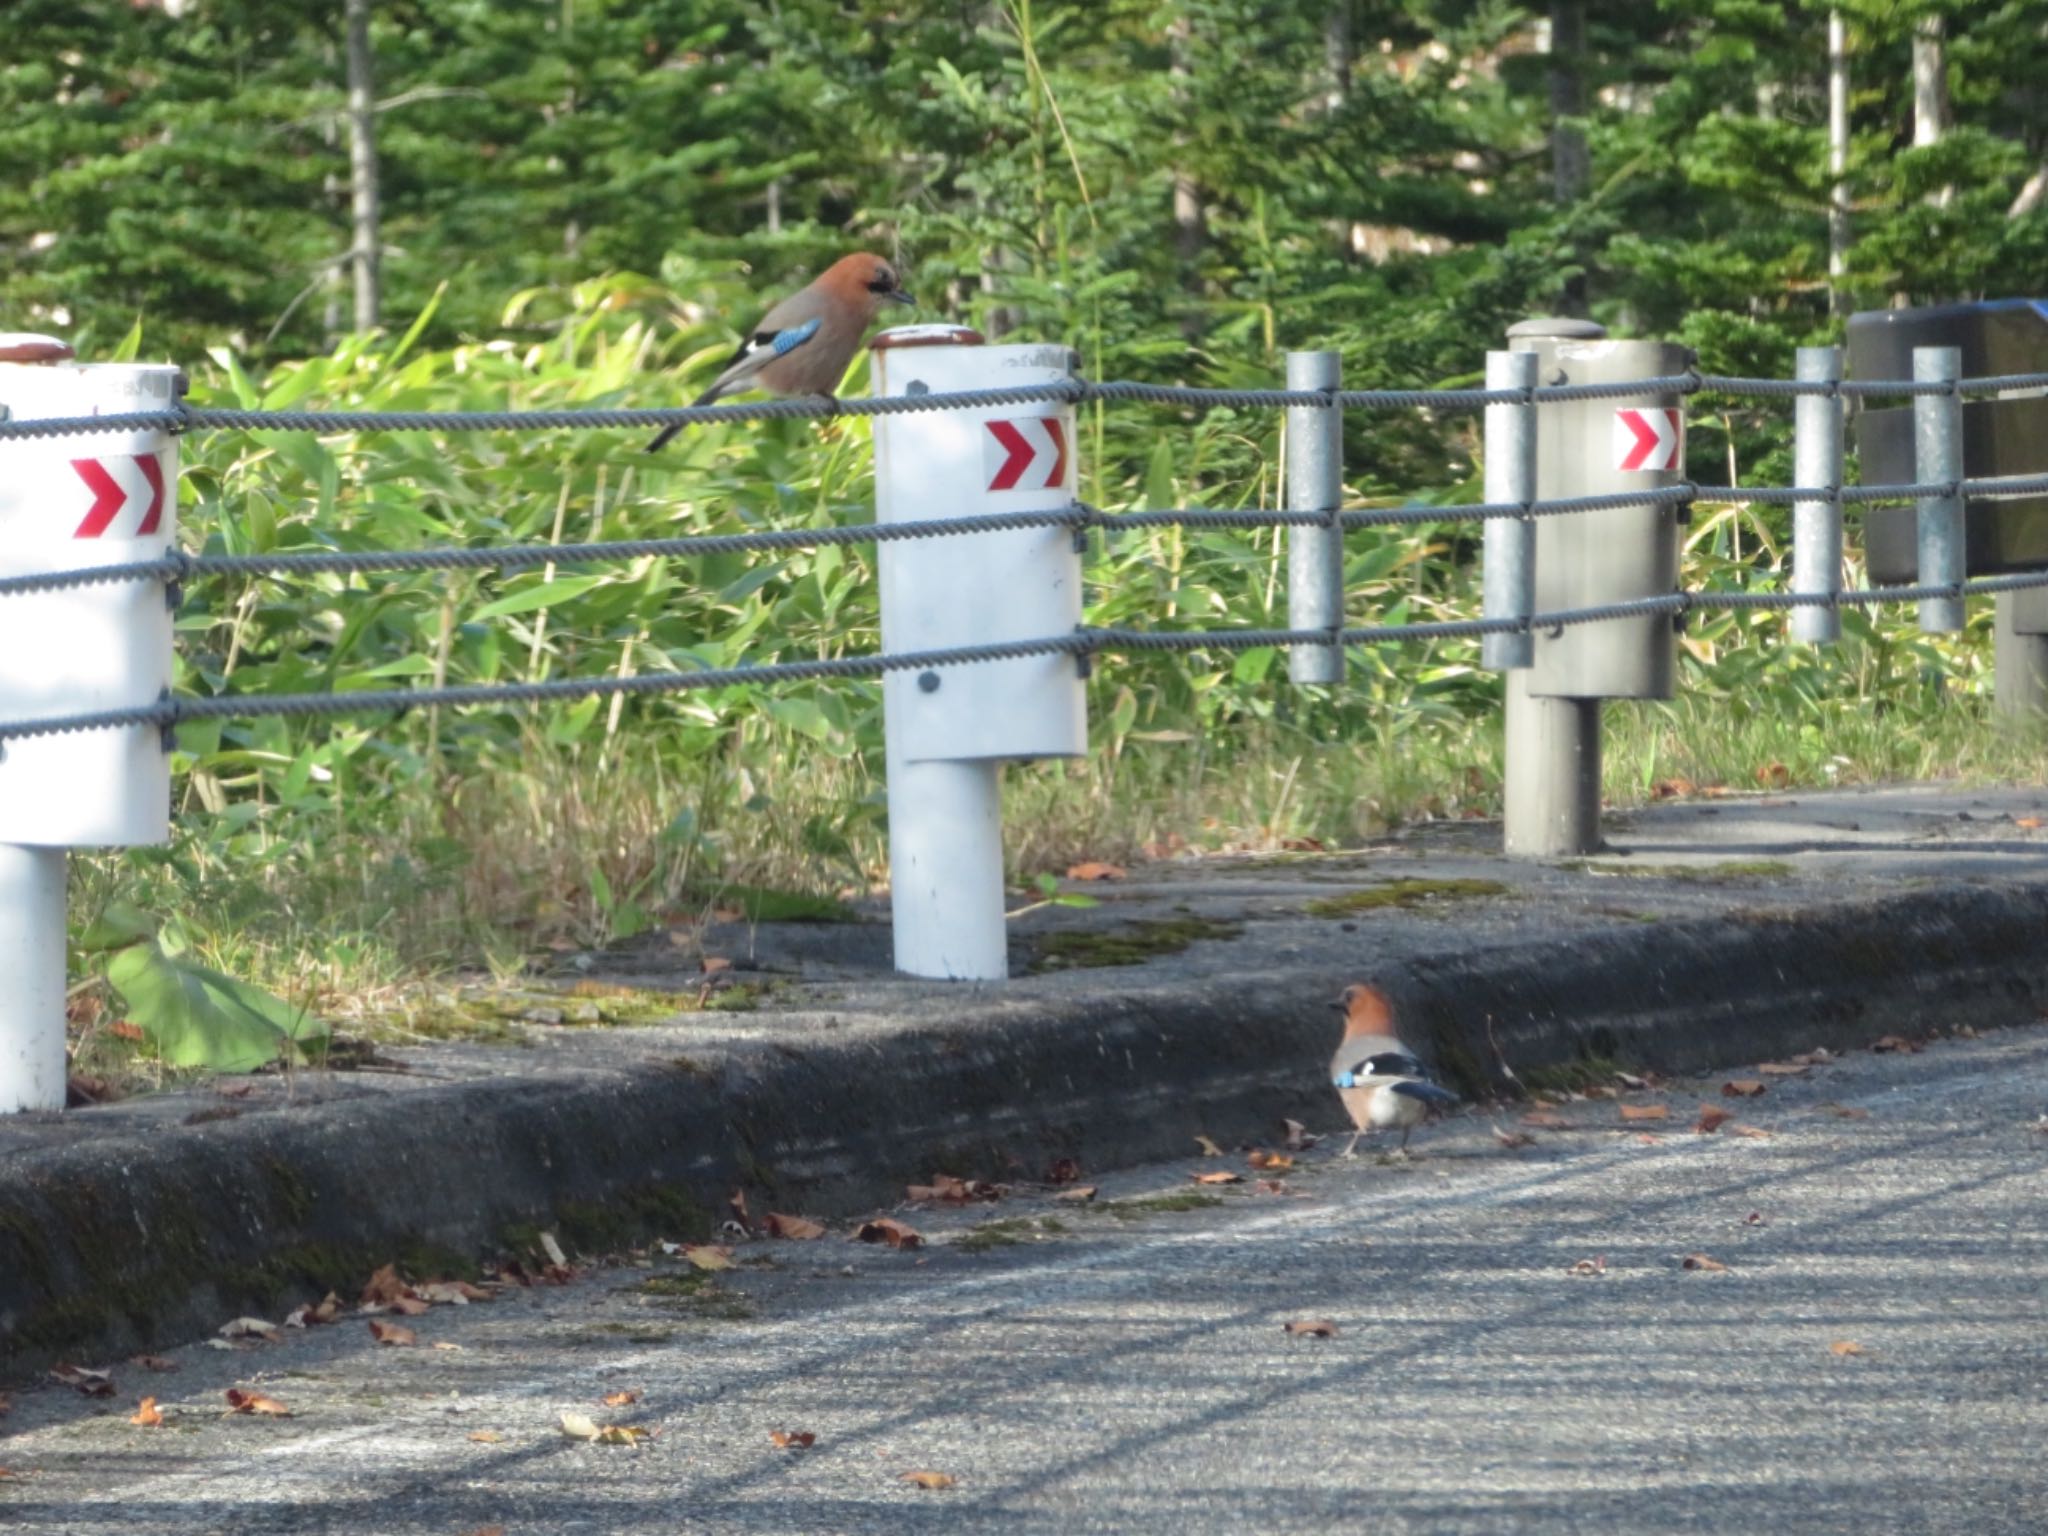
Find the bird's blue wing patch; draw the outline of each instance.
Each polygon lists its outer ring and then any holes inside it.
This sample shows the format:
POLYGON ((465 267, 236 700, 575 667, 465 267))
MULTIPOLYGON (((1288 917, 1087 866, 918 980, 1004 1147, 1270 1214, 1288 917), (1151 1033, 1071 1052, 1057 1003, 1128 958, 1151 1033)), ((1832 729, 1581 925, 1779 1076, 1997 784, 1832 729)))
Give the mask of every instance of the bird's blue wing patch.
POLYGON ((1335 1075, 1333 1079, 1334 1086, 1341 1088, 1351 1088, 1355 1086, 1357 1081, 1356 1074, 1350 1070, 1346 1070, 1335 1075))
POLYGON ((800 325, 775 333, 768 347, 776 357, 784 356, 813 338, 820 328, 821 318, 814 317, 800 325))
POLYGON ((1430 1082, 1405 1079, 1388 1084, 1389 1091, 1420 1100, 1428 1104, 1441 1105, 1450 1105, 1458 1102, 1458 1096, 1430 1082))

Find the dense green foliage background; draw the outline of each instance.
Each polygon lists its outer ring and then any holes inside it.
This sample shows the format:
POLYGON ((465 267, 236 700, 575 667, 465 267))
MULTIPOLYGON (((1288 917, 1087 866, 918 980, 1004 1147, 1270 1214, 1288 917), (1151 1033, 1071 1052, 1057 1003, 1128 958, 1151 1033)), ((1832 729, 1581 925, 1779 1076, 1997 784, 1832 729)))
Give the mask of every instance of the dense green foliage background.
MULTIPOLYGON (((350 335, 342 0, 13 0, 0 33, 0 328, 63 330, 89 358, 129 344, 192 368, 197 399, 452 407, 687 399, 760 305, 851 245, 895 254, 931 317, 1078 345, 1093 375, 1269 385, 1288 347, 1338 346, 1353 386, 1467 382, 1512 319, 1580 304, 1619 333, 1682 338, 1710 371, 1788 374, 1795 345, 1838 337, 1827 276, 1826 7, 1717 0, 1540 8, 1481 0, 373 0, 385 323, 350 335), (1541 50, 1552 10, 1590 12, 1582 55, 1541 50), (1559 177, 1555 135, 1585 139, 1590 174, 1559 177)), ((881 872, 875 692, 836 685, 554 712, 213 727, 183 735, 184 832, 174 849, 99 869, 110 886, 147 867, 171 904, 215 903, 220 947, 249 932, 299 934, 340 973, 631 929, 735 876, 858 889, 881 872)), ((1460 645, 1358 654, 1352 683, 1327 695, 1277 686, 1272 655, 1134 659, 1095 680, 1096 758, 1014 776, 1013 854, 1027 870, 1170 837, 1213 843, 1352 833, 1415 813, 1489 805, 1497 783, 1496 684, 1460 645)), ((539 676, 873 649, 873 580, 866 551, 526 575, 213 583, 189 594, 181 687, 211 693, 539 676)), ((225 549, 387 546, 662 533, 865 518, 867 433, 780 423, 694 432, 653 462, 627 436, 195 438, 187 441, 186 539, 225 549)), ((1836 307, 2048 291, 2048 209, 2025 196, 2048 142, 2048 25, 2026 0, 1846 0, 1855 88, 1849 177, 1855 242, 1836 307), (1912 32, 1943 17, 1952 118, 1939 144, 1912 147, 1912 32)), ((1978 691, 1986 660, 1982 626, 1954 645, 1860 618, 1838 651, 1792 652, 1769 616, 1725 616, 1693 631, 1684 699, 1617 723, 1611 779, 1620 794, 1677 771, 1707 780, 1778 762, 1796 778, 1944 770, 1963 752, 1940 701, 1978 691), (1871 697, 1902 707, 1876 729, 1871 697)), ((1083 490, 1105 506, 1271 503, 1278 423, 1268 416, 1120 410, 1086 422, 1083 490)), ((1098 622, 1263 625, 1285 605, 1273 536, 1167 532, 1116 541, 1093 562, 1098 622)), ((1347 481, 1358 501, 1458 500, 1476 489, 1472 421, 1418 413, 1351 421, 1347 481)), ((1349 591, 1361 619, 1462 613, 1473 603, 1471 530, 1447 526, 1353 541, 1349 591)), ((1699 479, 1759 483, 1788 473, 1784 408, 1700 398, 1688 426, 1699 479)), ((1781 514, 1739 504, 1704 513, 1690 541, 1693 580, 1777 580, 1781 514)))

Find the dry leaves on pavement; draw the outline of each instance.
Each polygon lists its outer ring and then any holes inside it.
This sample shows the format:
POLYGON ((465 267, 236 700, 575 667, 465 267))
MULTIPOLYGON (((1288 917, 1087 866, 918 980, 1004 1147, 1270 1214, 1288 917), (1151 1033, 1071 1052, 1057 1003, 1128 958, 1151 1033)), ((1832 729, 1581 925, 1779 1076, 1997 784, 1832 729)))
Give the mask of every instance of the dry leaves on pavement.
POLYGON ((827 1229, 823 1224, 806 1217, 770 1211, 763 1218, 763 1229, 771 1237, 792 1240, 813 1240, 823 1238, 827 1229))
POLYGON ((1259 1150, 1254 1150, 1248 1154, 1248 1163, 1251 1168, 1269 1171, 1283 1171, 1292 1170, 1296 1166, 1295 1159, 1291 1156, 1259 1150))
MULTIPOLYGON (((146 1370, 162 1373, 176 1372, 179 1368, 177 1363, 165 1357, 147 1354, 142 1354, 130 1357, 130 1363, 146 1370)), ((0 1405, 4 1405, 4 1399, 0 1399, 0 1405)), ((4 1406, 0 1406, 0 1412, 4 1412, 4 1406)))
POLYGON ((150 1427, 161 1426, 165 1421, 165 1417, 157 1405, 157 1399, 151 1395, 141 1398, 137 1411, 130 1417, 129 1422, 137 1426, 150 1427))
POLYGON ((217 1329, 218 1336, 225 1339, 258 1338, 273 1343, 281 1342, 283 1336, 279 1327, 259 1318, 245 1316, 234 1319, 217 1329))
POLYGON ((559 1425, 562 1433, 567 1437, 592 1443, 630 1446, 654 1438, 654 1431, 640 1426, 624 1425, 601 1425, 586 1415, 564 1410, 559 1417, 559 1425))
POLYGON ((1322 1338, 1335 1338, 1338 1333, 1338 1328, 1331 1320, 1324 1319, 1294 1320, 1283 1324, 1284 1334, 1322 1338))
POLYGON ((1509 1131, 1494 1123, 1490 1128, 1497 1141, 1505 1148, 1512 1150, 1536 1144, 1537 1137, 1525 1131, 1509 1131))
POLYGON ((948 1474, 934 1471, 922 1470, 902 1473, 900 1480, 911 1483, 927 1491, 938 1491, 953 1488, 956 1484, 956 1480, 948 1474))
POLYGON ((1694 1128, 1697 1133, 1710 1134, 1735 1117, 1731 1111, 1712 1105, 1703 1105, 1694 1128))
POLYGON ((1196 1172, 1189 1175, 1190 1179, 1198 1184, 1209 1185, 1223 1185, 1243 1183, 1243 1175, 1227 1170, 1216 1170, 1208 1172, 1196 1172))
POLYGON ((1758 1079, 1737 1079, 1724 1082, 1721 1091, 1725 1097, 1756 1097, 1766 1092, 1767 1085, 1758 1079))
POLYGON ((911 1202, 960 1204, 997 1201, 1007 1192, 1003 1186, 976 1179, 964 1179, 948 1174, 941 1173, 933 1175, 931 1184, 907 1186, 906 1195, 911 1202))
POLYGON ((1870 1353, 1859 1342, 1851 1340, 1835 1340, 1829 1346, 1832 1353, 1839 1357, 1862 1356, 1870 1353))
POLYGON ((1076 1185, 1063 1191, 1054 1197, 1057 1202, 1083 1204, 1092 1202, 1098 1194, 1098 1185, 1076 1185))
POLYGON ((344 1305, 335 1293, 331 1292, 319 1303, 302 1303, 284 1317, 283 1326, 287 1328, 303 1328, 334 1323, 344 1309, 344 1305))
POLYGON ((1669 1106, 1664 1104, 1622 1104, 1618 1106, 1620 1118, 1623 1122, 1658 1122, 1669 1119, 1669 1106))
POLYGON ((922 1246, 924 1240, 921 1234, 906 1224, 889 1217, 880 1217, 863 1222, 852 1235, 854 1240, 870 1243, 882 1243, 893 1249, 912 1249, 922 1246))
POLYGON ((1681 1262, 1681 1267, 1686 1270, 1708 1272, 1725 1272, 1729 1269, 1727 1265, 1703 1253, 1694 1253, 1684 1256, 1681 1262))
POLYGON ((1607 1267, 1604 1255, 1598 1255, 1579 1260, 1567 1270, 1567 1274, 1582 1277, 1598 1277, 1604 1275, 1607 1267))
POLYGON ((231 1413, 280 1417, 291 1417, 291 1410, 280 1401, 264 1394, 239 1388, 229 1388, 223 1393, 231 1413))
POLYGON ((48 1371, 49 1378, 61 1384, 70 1386, 87 1396, 101 1397, 114 1395, 115 1388, 110 1373, 83 1368, 72 1364, 61 1362, 48 1371))
POLYGON ((1101 861, 1085 861, 1069 867, 1065 874, 1068 879, 1078 881, 1113 881, 1125 879, 1128 872, 1124 867, 1101 861))
POLYGON ((770 1432, 769 1438, 774 1447, 786 1449, 807 1449, 814 1445, 816 1438, 815 1432, 800 1430, 776 1430, 770 1432))
POLYGON ((637 1389, 621 1389, 606 1393, 602 1399, 603 1406, 618 1407, 633 1405, 641 1400, 642 1392, 637 1389))
POLYGON ((414 1329, 373 1317, 367 1320, 368 1330, 379 1345, 399 1347, 411 1346, 417 1344, 417 1335, 414 1329))
POLYGON ((1204 1157, 1221 1157, 1225 1155, 1224 1151, 1214 1140, 1207 1136, 1198 1134, 1194 1137, 1204 1157))

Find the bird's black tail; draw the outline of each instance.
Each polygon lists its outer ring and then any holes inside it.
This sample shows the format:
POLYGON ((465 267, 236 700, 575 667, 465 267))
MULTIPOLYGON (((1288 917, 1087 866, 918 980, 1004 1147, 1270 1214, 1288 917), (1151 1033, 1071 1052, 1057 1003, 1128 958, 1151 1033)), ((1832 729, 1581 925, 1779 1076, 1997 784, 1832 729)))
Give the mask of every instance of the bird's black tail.
MULTIPOLYGON (((658 451, 677 435, 684 423, 675 423, 661 429, 654 439, 649 442, 645 451, 651 453, 658 451)), ((720 382, 713 385, 690 403, 690 408, 696 408, 715 403, 722 391, 720 382)))

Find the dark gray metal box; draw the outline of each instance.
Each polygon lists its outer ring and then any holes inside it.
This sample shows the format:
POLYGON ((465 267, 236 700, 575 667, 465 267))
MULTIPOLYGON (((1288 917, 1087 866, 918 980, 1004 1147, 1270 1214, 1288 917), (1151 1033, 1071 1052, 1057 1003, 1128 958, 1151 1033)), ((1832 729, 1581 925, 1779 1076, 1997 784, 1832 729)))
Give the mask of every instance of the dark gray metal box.
MULTIPOLYGON (((1848 321, 1847 354, 1849 377, 1864 380, 1912 378, 1912 351, 1918 347, 1956 347, 1965 378, 2048 371, 2048 301, 2008 299, 1857 313, 1848 321)), ((1967 400, 1963 406, 1963 470, 1970 477, 2048 473, 2048 393, 2029 391, 2016 396, 1967 400)), ((1988 575, 2048 567, 2048 496, 2000 499, 1971 498, 1965 512, 1967 574, 1988 575)), ((1860 410, 1854 419, 1862 485, 1915 482, 1913 411, 1908 403, 1860 410)), ((1871 581, 1881 584, 1911 583, 1918 578, 1915 507, 1870 507, 1864 514, 1864 543, 1871 581)), ((2048 594, 2021 593, 2022 632, 2048 632, 2048 594)))

